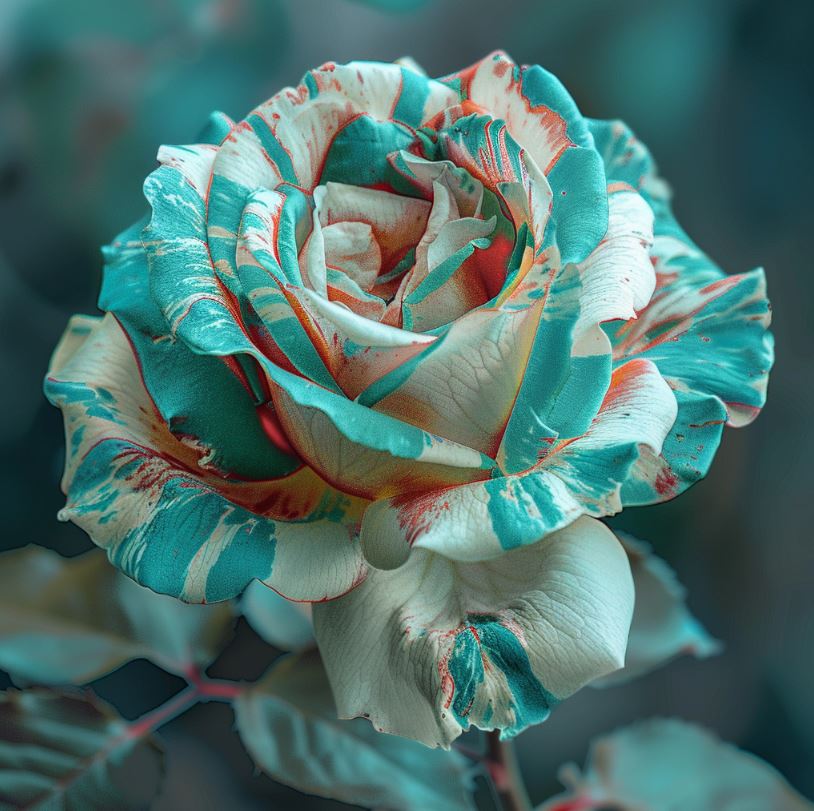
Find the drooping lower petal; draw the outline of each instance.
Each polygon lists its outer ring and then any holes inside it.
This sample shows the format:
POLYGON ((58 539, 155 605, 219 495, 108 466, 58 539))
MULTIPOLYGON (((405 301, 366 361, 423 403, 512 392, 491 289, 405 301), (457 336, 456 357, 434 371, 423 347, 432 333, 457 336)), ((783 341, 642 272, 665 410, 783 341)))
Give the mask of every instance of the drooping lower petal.
POLYGON ((612 533, 599 522, 584 519, 534 545, 510 552, 489 563, 463 564, 426 551, 414 554, 402 568, 390 572, 372 571, 366 581, 344 598, 315 606, 315 631, 342 717, 367 716, 378 729, 445 748, 471 724, 483 729, 499 729, 506 738, 547 717, 552 706, 590 681, 621 667, 633 608, 633 588, 626 555, 612 533))

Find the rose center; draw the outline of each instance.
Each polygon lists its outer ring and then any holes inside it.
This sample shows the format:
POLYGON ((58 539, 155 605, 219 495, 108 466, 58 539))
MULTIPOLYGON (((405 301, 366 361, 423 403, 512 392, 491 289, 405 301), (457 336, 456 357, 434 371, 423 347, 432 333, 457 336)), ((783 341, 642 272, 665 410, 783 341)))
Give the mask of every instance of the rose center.
POLYGON ((487 254, 496 236, 497 216, 483 216, 484 185, 448 161, 430 161, 402 151, 391 156, 391 162, 411 194, 331 182, 315 187, 311 231, 298 252, 300 269, 305 285, 323 298, 340 305, 365 318, 412 331, 425 332, 441 326, 491 299, 502 280, 493 281, 489 267, 505 268, 505 261, 487 262, 487 254))

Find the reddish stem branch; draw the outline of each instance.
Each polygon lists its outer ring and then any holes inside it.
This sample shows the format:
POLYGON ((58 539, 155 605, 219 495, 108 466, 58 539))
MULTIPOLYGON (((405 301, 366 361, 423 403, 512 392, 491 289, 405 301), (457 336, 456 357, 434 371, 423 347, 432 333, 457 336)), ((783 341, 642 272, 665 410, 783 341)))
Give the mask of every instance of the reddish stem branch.
POLYGON ((199 694, 196 686, 189 686, 155 709, 147 713, 129 725, 127 729, 127 736, 131 738, 139 738, 149 734, 161 726, 177 717, 199 701, 199 694))
POLYGON ((198 683, 196 686, 202 700, 215 700, 232 701, 241 695, 245 687, 241 684, 226 680, 210 680, 206 679, 198 683))
POLYGON ((495 730, 487 734, 487 754, 485 762, 499 800, 504 811, 532 811, 532 806, 524 785, 513 746, 510 741, 500 741, 499 732, 495 730))
POLYGON ((186 675, 190 685, 158 707, 130 724, 127 729, 127 737, 138 738, 149 734, 182 714, 197 703, 210 700, 233 701, 242 693, 244 686, 238 683, 224 680, 211 680, 203 676, 196 670, 190 669, 186 675))

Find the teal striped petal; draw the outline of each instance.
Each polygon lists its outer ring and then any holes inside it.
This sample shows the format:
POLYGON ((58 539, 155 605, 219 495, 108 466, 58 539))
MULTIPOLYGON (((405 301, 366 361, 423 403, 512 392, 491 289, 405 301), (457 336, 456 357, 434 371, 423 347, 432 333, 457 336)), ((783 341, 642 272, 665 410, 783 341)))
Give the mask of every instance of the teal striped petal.
POLYGON ((103 250, 105 262, 99 308, 113 313, 127 334, 138 360, 145 386, 168 428, 180 439, 208 449, 207 467, 238 478, 261 479, 285 475, 301 464, 297 459, 281 451, 267 436, 263 430, 253 398, 221 359, 193 353, 183 343, 171 337, 166 321, 150 295, 148 266, 141 239, 144 222, 139 222, 125 231, 103 250))
MULTIPOLYGON (((580 347, 577 329, 581 319, 582 280, 577 265, 567 265, 551 279, 529 359, 511 414, 502 437, 497 459, 502 470, 507 473, 518 473, 533 468, 547 454, 558 437, 567 438, 578 437, 588 429, 602 402, 611 380, 611 356, 607 342, 580 347)), ((537 283, 537 287, 544 288, 545 283, 537 283)))
POLYGON ((238 274, 242 288, 264 329, 254 331, 254 343, 262 343, 266 330, 274 348, 267 352, 272 358, 275 350, 283 354, 290 367, 321 386, 336 392, 341 391, 314 342, 314 328, 309 331, 301 313, 294 309, 294 292, 303 284, 297 259, 300 241, 297 237, 298 226, 311 219, 311 203, 296 188, 274 191, 260 190, 248 196, 240 228, 237 258, 238 274))
POLYGON ((529 228, 534 238, 535 255, 553 240, 552 202, 552 190, 547 179, 528 158, 526 151, 518 144, 505 122, 488 115, 472 114, 458 119, 440 130, 437 136, 438 159, 451 162, 479 181, 502 202, 503 218, 510 217, 517 235, 524 224, 529 228))
POLYGON ((616 369, 604 400, 590 428, 578 438, 553 444, 548 454, 531 470, 456 487, 376 501, 365 511, 361 533, 364 555, 372 565, 383 570, 401 566, 415 548, 423 548, 456 560, 481 561, 498 557, 507 550, 534 543, 585 514, 600 518, 621 510, 620 491, 640 455, 648 450, 657 455, 676 416, 675 396, 651 362, 636 359, 616 369))
POLYGON ((321 176, 321 183, 334 182, 365 187, 386 183, 392 175, 392 167, 387 155, 409 148, 415 140, 415 133, 409 128, 396 122, 376 120, 371 114, 366 113, 352 119, 336 133, 325 156, 321 176))
POLYGON ((140 377, 138 365, 128 340, 112 315, 102 319, 74 318, 53 357, 45 387, 47 397, 64 412, 68 450, 63 487, 69 499, 59 518, 79 524, 125 574, 151 589, 192 602, 210 602, 236 597, 255 578, 293 599, 318 600, 338 596, 357 584, 365 573, 355 529, 363 505, 327 486, 305 467, 284 478, 255 482, 222 479, 206 469, 205 449, 175 438, 160 419, 140 377))
POLYGON ((546 719, 555 705, 587 683, 622 666, 634 602, 633 586, 627 558, 619 542, 603 524, 589 519, 581 519, 536 544, 507 553, 490 562, 460 563, 421 549, 396 571, 371 571, 365 582, 341 599, 314 606, 315 633, 342 719, 363 716, 383 731, 446 748, 469 726, 498 731, 504 739, 546 719))
POLYGON ((595 248, 607 228, 607 202, 605 174, 602 161, 594 148, 594 140, 588 125, 571 97, 557 78, 539 66, 517 66, 505 53, 496 52, 471 67, 445 80, 459 89, 462 95, 495 118, 505 121, 509 131, 547 178, 553 193, 552 217, 557 226, 557 243, 564 262, 581 262, 595 248))
POLYGON ((664 250, 666 241, 673 243, 656 266, 660 279, 666 279, 637 321, 610 333, 618 363, 631 358, 646 358, 657 364, 663 376, 675 391, 680 408, 676 424, 659 456, 642 460, 622 494, 625 504, 644 504, 663 501, 679 494, 708 473, 725 423, 738 427, 752 422, 765 402, 768 374, 773 361, 773 341, 768 329, 770 315, 762 269, 736 276, 720 276, 705 285, 693 281, 696 260, 702 264, 696 269, 705 276, 714 268, 698 250, 666 236, 656 241, 656 250, 664 250))
POLYGON ((656 215, 660 216, 668 212, 671 193, 665 181, 659 176, 655 162, 646 146, 638 139, 626 124, 619 120, 608 121, 592 119, 585 119, 593 137, 596 150, 602 158, 608 183, 622 183, 636 189, 648 202, 656 215))
POLYGON ((645 358, 655 363, 675 394, 679 408, 675 425, 667 437, 661 454, 643 453, 621 493, 625 506, 661 502, 681 493, 707 473, 718 446, 725 422, 736 427, 751 423, 765 403, 768 375, 773 363, 773 338, 769 332, 770 312, 762 269, 739 275, 726 275, 689 239, 670 212, 670 190, 658 174, 648 150, 622 122, 590 121, 589 125, 610 181, 633 186, 653 209, 655 241, 651 250, 657 281, 655 293, 635 319, 624 324, 608 324, 605 329, 611 340, 616 364, 622 364, 633 358, 645 358))

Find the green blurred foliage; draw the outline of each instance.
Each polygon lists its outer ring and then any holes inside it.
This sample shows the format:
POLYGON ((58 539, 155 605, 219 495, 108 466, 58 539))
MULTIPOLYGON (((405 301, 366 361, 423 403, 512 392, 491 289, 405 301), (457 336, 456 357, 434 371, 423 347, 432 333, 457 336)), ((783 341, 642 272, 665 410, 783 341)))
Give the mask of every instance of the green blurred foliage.
POLYGON ((71 560, 43 547, 32 546, 0 555, 0 666, 16 679, 39 684, 86 684, 135 659, 144 658, 181 677, 210 664, 223 646, 235 619, 230 603, 201 606, 187 604, 144 588, 117 571, 98 548, 71 560))
POLYGON ((26 691, 10 690, 0 694, 0 727, 3 745, 0 749, 0 802, 3 808, 54 809, 82 809, 86 811, 105 811, 143 808, 156 794, 160 785, 164 754, 155 740, 149 735, 129 734, 127 725, 110 706, 88 693, 63 693, 39 688, 26 691))

